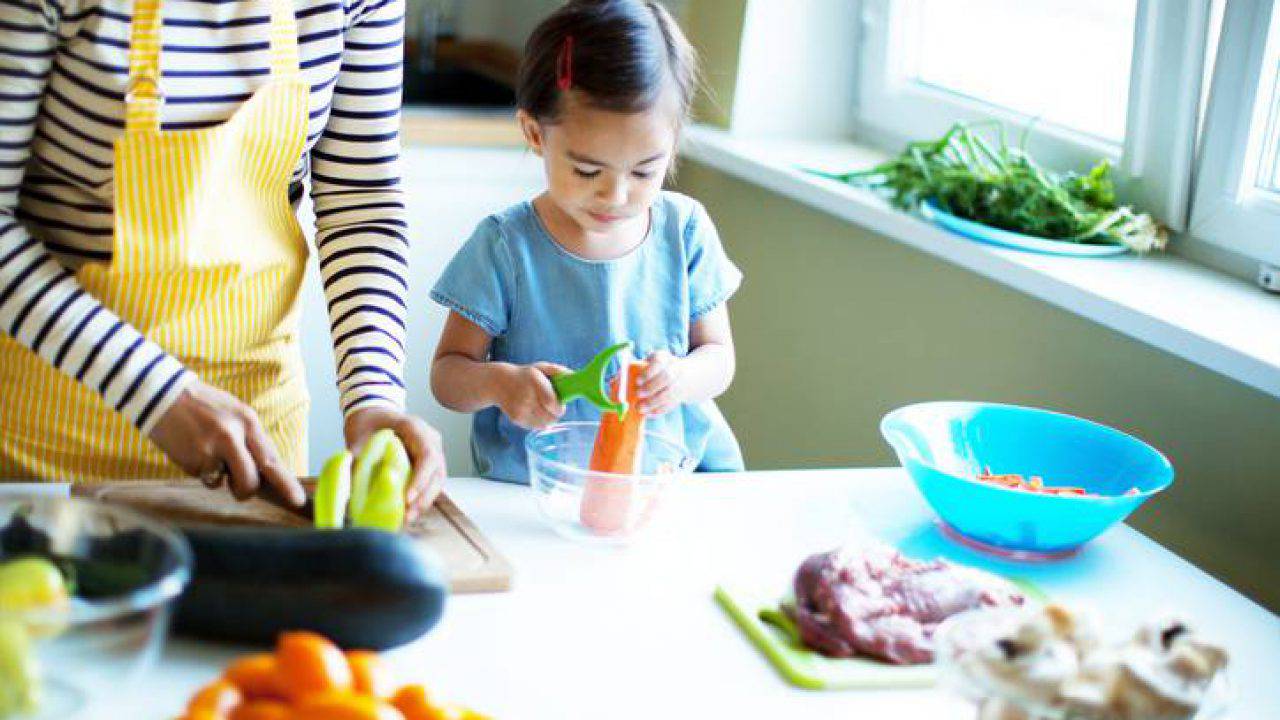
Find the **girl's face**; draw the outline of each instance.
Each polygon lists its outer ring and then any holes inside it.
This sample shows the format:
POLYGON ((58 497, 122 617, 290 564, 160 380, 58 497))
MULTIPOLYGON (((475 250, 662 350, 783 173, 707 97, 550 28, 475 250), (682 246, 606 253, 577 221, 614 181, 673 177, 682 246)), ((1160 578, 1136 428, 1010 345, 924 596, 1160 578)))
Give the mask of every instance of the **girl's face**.
POLYGON ((651 109, 636 113, 622 113, 598 109, 579 101, 571 93, 558 121, 553 124, 541 123, 521 109, 517 118, 533 151, 543 158, 548 179, 548 194, 555 206, 590 236, 610 236, 630 227, 635 220, 647 221, 647 211, 661 188, 673 158, 677 134, 676 105, 673 97, 664 98, 651 109))

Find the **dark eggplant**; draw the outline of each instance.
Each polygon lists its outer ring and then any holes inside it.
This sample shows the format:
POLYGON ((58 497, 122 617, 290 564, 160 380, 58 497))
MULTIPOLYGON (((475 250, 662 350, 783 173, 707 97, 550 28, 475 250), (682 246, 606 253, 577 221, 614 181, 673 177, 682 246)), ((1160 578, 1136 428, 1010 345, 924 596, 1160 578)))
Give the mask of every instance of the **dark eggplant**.
POLYGON ((386 649, 408 643, 429 631, 440 620, 448 593, 448 584, 435 558, 411 537, 377 530, 311 530, 264 528, 191 527, 182 529, 193 549, 194 571, 191 584, 179 600, 175 618, 175 632, 196 637, 265 645, 273 643, 280 632, 288 630, 310 630, 328 637, 343 648, 386 649))

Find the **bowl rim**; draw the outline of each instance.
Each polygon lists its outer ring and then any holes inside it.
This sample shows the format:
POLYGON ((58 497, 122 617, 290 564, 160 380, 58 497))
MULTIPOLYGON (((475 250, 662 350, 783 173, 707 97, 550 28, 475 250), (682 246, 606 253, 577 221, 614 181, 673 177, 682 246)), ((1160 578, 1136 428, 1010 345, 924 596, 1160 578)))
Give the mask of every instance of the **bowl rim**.
POLYGON ((8 493, 0 496, 0 509, 8 509, 14 506, 27 506, 33 508, 40 506, 70 505, 122 519, 158 537, 178 557, 175 566, 152 581, 118 596, 71 604, 57 608, 41 608, 25 610, 0 610, 0 619, 37 623, 48 622, 79 624, 115 619, 132 613, 151 609, 175 598, 183 592, 192 577, 193 554, 189 543, 178 529, 145 513, 117 504, 81 497, 57 497, 36 494, 8 493))
POLYGON ((1107 433, 1125 438, 1137 444, 1157 460, 1167 474, 1158 487, 1132 494, 1110 495, 1062 495, 1035 493, 1009 488, 968 477, 942 471, 932 464, 926 464, 941 474, 976 486, 1023 496, 1077 502, 1110 504, 1127 501, 1143 501, 1165 490, 1173 484, 1176 471, 1167 456, 1148 442, 1132 434, 1090 419, 1059 411, 1031 406, 985 401, 941 400, 937 401, 925 401, 903 405, 888 412, 881 419, 879 426, 882 437, 888 440, 887 428, 890 423, 911 411, 927 407, 949 406, 977 408, 982 407, 1014 410, 1059 417, 1092 426, 1107 433))
MULTIPOLYGON (((565 462, 539 457, 539 462, 555 468, 578 474, 589 474, 594 477, 613 478, 620 480, 638 480, 665 481, 676 475, 683 474, 679 472, 666 474, 654 473, 619 473, 589 470, 565 462)), ((524 439, 526 454, 536 454, 533 445, 536 440, 557 431, 569 430, 576 427, 599 426, 600 421, 576 420, 556 423, 545 428, 529 432, 524 439)), ((678 448, 686 461, 695 461, 684 443, 676 440, 668 434, 647 429, 643 430, 646 436, 657 438, 678 448)), ((564 484, 560 481, 552 480, 558 484, 564 484)), ((680 468, 687 464, 682 462, 680 468)))

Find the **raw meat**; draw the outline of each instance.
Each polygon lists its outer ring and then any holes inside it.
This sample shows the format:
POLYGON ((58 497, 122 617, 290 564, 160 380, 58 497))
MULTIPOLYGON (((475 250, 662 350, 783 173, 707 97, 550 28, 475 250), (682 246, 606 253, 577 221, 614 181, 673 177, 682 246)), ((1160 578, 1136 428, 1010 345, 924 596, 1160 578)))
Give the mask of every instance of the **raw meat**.
POLYGON ((986 573, 939 560, 926 562, 909 559, 888 546, 867 546, 816 554, 803 561, 793 582, 796 600, 792 615, 804 644, 831 657, 871 656, 901 665, 932 662, 934 655, 933 632, 940 622, 959 612, 985 606, 1021 605, 1026 599, 1009 583, 986 573))

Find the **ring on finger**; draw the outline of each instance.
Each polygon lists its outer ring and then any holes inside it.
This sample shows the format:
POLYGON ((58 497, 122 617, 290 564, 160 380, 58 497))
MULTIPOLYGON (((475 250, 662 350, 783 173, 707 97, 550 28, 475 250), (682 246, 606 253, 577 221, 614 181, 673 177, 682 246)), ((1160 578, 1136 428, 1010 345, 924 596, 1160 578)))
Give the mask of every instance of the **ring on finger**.
POLYGON ((215 489, 223 485, 229 477, 230 472, 228 466, 225 461, 219 461, 216 467, 201 473, 200 478, 201 482, 208 488, 215 489))

